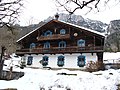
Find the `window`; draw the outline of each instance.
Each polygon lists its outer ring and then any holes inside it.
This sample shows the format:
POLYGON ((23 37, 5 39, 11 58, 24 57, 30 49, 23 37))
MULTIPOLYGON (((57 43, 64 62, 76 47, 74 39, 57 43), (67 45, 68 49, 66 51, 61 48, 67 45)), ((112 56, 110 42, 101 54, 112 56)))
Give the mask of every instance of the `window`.
POLYGON ((61 29, 60 32, 60 34, 64 35, 65 33, 66 35, 66 30, 65 29, 61 29))
POLYGON ((64 56, 58 56, 57 66, 58 65, 60 67, 64 66, 64 56))
POLYGON ((45 42, 44 44, 44 48, 50 48, 50 43, 49 42, 45 42))
POLYGON ((47 66, 48 64, 48 56, 44 56, 42 60, 42 64, 43 66, 47 66))
POLYGON ((30 46, 30 48, 35 48, 36 44, 35 46, 35 43, 31 43, 30 46))
POLYGON ((66 42, 65 41, 61 41, 60 43, 59 41, 59 47, 61 48, 65 48, 66 46, 66 42))
POLYGON ((85 56, 81 55, 79 57, 78 55, 77 64, 80 68, 81 67, 85 66, 85 56))
POLYGON ((85 45, 85 40, 80 39, 80 40, 77 41, 78 48, 79 47, 84 47, 85 45))
POLYGON ((32 65, 33 60, 33 56, 28 56, 27 65, 32 65))
POLYGON ((45 32, 44 35, 45 36, 51 36, 52 34, 53 33, 49 30, 45 32))

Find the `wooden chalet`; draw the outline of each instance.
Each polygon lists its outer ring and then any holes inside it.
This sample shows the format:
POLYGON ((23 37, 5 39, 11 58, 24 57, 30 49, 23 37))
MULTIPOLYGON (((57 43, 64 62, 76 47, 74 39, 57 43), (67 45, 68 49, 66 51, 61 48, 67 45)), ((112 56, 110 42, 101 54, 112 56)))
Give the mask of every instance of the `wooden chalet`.
POLYGON ((78 68, 83 67, 90 61, 103 61, 103 55, 104 49, 103 51, 104 45, 104 35, 96 31, 92 30, 76 25, 62 21, 58 20, 59 19, 55 19, 48 22, 36 29, 27 34, 21 38, 17 40, 17 43, 21 46, 20 49, 16 50, 16 54, 22 56, 28 66, 30 65, 31 66, 46 67, 61 68, 78 68))

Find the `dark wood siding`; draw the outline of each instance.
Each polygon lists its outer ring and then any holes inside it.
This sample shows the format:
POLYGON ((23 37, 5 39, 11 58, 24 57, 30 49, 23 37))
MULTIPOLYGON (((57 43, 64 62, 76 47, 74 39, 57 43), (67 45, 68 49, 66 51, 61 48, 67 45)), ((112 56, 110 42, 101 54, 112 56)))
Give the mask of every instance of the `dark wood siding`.
POLYGON ((31 34, 27 36, 27 37, 20 41, 20 45, 21 43, 23 47, 22 47, 21 51, 19 50, 17 50, 17 52, 30 53, 44 53, 42 54, 49 53, 73 53, 90 52, 99 52, 103 51, 104 41, 104 37, 95 33, 93 33, 83 29, 63 23, 55 22, 50 22, 48 23, 31 34), (66 43, 66 48, 62 49, 62 51, 59 50, 59 42, 61 41, 65 41, 66 43), (85 40, 85 44, 84 48, 83 47, 79 47, 77 45, 77 41, 83 39, 81 40, 85 40), (47 49, 44 49, 44 44, 45 42, 49 42, 50 44, 50 48, 46 50, 49 52, 45 52, 43 51, 47 49), (31 43, 35 43, 36 45, 36 47, 32 50, 31 51, 33 52, 29 52, 29 47, 31 43), (48 36, 44 36, 44 33, 49 30, 51 33, 52 31, 52 35, 48 36), (60 34, 60 30, 62 29, 65 29, 65 34, 63 35, 60 34), (82 50, 82 48, 84 49, 82 50))

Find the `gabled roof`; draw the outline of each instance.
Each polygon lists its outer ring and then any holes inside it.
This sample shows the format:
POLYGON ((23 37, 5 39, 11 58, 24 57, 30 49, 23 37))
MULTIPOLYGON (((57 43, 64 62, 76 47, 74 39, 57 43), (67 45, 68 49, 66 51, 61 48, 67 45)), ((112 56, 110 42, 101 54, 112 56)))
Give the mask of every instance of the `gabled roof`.
POLYGON ((104 37, 106 36, 104 34, 97 31, 93 30, 80 26, 70 23, 64 21, 58 20, 52 20, 48 22, 47 22, 43 25, 35 29, 22 37, 15 42, 19 42, 20 41, 31 34, 36 31, 40 28, 47 24, 47 23, 54 22, 58 22, 69 25, 75 27, 86 30, 87 31, 100 35, 104 37))
POLYGON ((105 35, 104 34, 94 30, 90 29, 77 25, 63 21, 59 21, 61 22, 75 27, 80 28, 93 33, 100 35, 104 37, 105 35))

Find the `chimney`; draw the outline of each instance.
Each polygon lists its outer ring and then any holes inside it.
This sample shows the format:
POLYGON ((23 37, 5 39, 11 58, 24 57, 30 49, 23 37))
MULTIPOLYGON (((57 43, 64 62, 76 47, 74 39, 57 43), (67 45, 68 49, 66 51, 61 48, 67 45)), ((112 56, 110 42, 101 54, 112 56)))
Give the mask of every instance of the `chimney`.
POLYGON ((56 20, 58 20, 59 16, 58 12, 57 14, 56 12, 55 19, 56 20))

